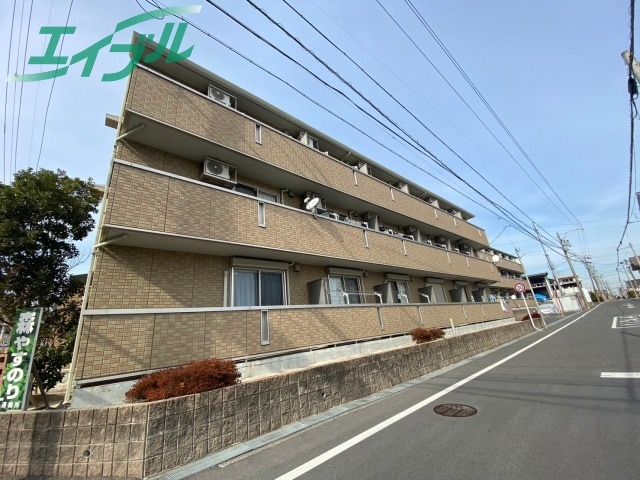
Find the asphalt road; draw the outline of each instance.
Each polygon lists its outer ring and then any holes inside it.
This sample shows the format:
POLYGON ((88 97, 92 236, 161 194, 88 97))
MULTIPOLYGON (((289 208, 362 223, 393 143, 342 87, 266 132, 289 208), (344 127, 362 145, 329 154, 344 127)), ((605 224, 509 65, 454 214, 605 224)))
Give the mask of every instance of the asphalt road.
POLYGON ((631 479, 640 477, 640 378, 609 378, 608 373, 640 372, 640 301, 621 300, 606 303, 583 315, 575 315, 551 324, 549 328, 451 369, 402 392, 293 435, 275 444, 192 475, 189 479, 395 479, 594 479, 631 479), (477 414, 463 418, 444 417, 435 413, 432 408, 443 403, 465 404, 477 408, 477 414), (620 324, 613 325, 614 316, 620 319, 620 324))

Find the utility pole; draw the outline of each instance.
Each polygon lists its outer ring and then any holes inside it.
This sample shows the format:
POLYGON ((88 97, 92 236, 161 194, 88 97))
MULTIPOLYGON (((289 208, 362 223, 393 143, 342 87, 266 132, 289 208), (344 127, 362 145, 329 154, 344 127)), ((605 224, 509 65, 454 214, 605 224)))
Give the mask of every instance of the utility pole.
MULTIPOLYGON (((635 258, 636 263, 640 268, 640 260, 636 252, 632 243, 629 244, 629 245, 635 258)), ((639 200, 640 202, 640 198, 639 196, 639 200)))
POLYGON ((596 284, 593 277, 589 264, 587 257, 582 258, 582 262, 586 269, 590 278, 593 290, 596 291, 596 284))
POLYGON ((638 284, 632 269, 630 263, 627 259, 623 260, 623 261, 628 270, 633 281, 634 290, 638 288, 638 284))
POLYGON ((612 292, 609 284, 603 276, 596 271, 597 277, 600 284, 604 289, 607 299, 610 299, 612 295, 612 292))
MULTIPOLYGON (((519 260, 521 266, 522 266, 525 277, 529 286, 530 291, 531 291, 534 302, 536 309, 541 316, 543 324, 544 324, 545 328, 547 327, 546 323, 539 309, 539 305, 535 296, 535 294, 524 264, 522 258, 520 254, 520 250, 515 246, 515 250, 519 260)), ((523 294, 522 296, 526 307, 526 301, 523 294)))
MULTIPOLYGON (((625 293, 628 297, 629 285, 635 285, 635 283, 631 281, 631 279, 628 272, 625 267, 624 261, 619 263, 622 267, 623 272, 624 271, 627 278, 627 285, 625 289, 625 293)), ((635 293, 635 289, 634 287, 634 291, 635 293)))
MULTIPOLYGON (((543 243, 538 230, 535 222, 533 222, 534 231, 536 232, 539 241, 541 245, 549 267, 553 275, 557 290, 554 291, 549 285, 548 287, 549 293, 551 296, 551 298, 556 300, 558 309, 559 309, 562 316, 564 316, 564 309, 562 303, 558 297, 558 290, 562 290, 560 284, 557 274, 555 270, 554 265, 549 256, 543 243)), ((548 279, 547 280, 547 284, 549 284, 548 279)), ((563 293, 562 291, 559 293, 563 293)))
POLYGON ((581 281, 580 280, 576 273, 570 258, 568 251, 569 241, 560 237, 560 234, 556 234, 561 244, 566 259, 568 263, 579 290, 579 293, 583 301, 585 306, 585 310, 588 310, 589 308, 588 302, 583 290, 581 281))
POLYGON ((599 297, 598 292, 601 292, 604 297, 604 292, 602 286, 600 285, 598 277, 594 269, 589 256, 584 256, 584 262, 585 266, 590 276, 593 287, 596 295, 596 298, 599 302, 599 297))

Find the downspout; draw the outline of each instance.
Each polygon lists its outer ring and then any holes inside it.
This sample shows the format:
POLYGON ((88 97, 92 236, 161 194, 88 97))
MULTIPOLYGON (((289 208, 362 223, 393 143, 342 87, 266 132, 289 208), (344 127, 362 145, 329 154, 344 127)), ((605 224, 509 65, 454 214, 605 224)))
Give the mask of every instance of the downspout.
POLYGON ((111 239, 97 244, 92 248, 91 267, 85 284, 84 295, 76 335, 72 360, 68 375, 67 389, 66 390, 63 404, 68 404, 71 398, 77 365, 77 358, 79 349, 81 333, 84 321, 84 313, 86 309, 88 301, 88 296, 89 288, 92 282, 93 274, 93 268, 96 252, 98 248, 117 242, 127 237, 127 234, 122 234, 111 239))

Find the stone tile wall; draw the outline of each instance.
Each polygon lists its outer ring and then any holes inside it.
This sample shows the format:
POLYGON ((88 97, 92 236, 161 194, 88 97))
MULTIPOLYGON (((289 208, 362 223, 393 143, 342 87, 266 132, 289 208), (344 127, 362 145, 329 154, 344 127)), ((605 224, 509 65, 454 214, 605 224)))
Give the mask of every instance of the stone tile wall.
POLYGON ((75 476, 84 477, 143 478, 185 464, 222 449, 272 431, 303 418, 418 377, 502 344, 533 331, 529 322, 519 322, 505 326, 487 329, 442 340, 282 374, 214 391, 157 402, 96 409, 15 413, 0 413, 0 476, 43 475, 65 477, 75 476))

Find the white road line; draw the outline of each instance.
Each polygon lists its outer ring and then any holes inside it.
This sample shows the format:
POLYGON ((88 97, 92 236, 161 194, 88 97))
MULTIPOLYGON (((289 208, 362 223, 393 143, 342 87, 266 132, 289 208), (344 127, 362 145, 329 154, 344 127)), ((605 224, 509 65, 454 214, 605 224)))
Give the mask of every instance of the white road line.
POLYGON ((618 317, 613 317, 613 320, 611 328, 614 329, 616 328, 617 320, 618 317))
POLYGON ((633 379, 637 378, 640 379, 640 372, 601 372, 600 378, 629 378, 633 379))
POLYGON ((368 438, 447 394, 455 390, 478 377, 488 372, 514 358, 561 331, 586 316, 590 312, 585 313, 557 330, 501 360, 475 373, 399 413, 378 424, 307 462, 274 480, 293 480, 368 438))

